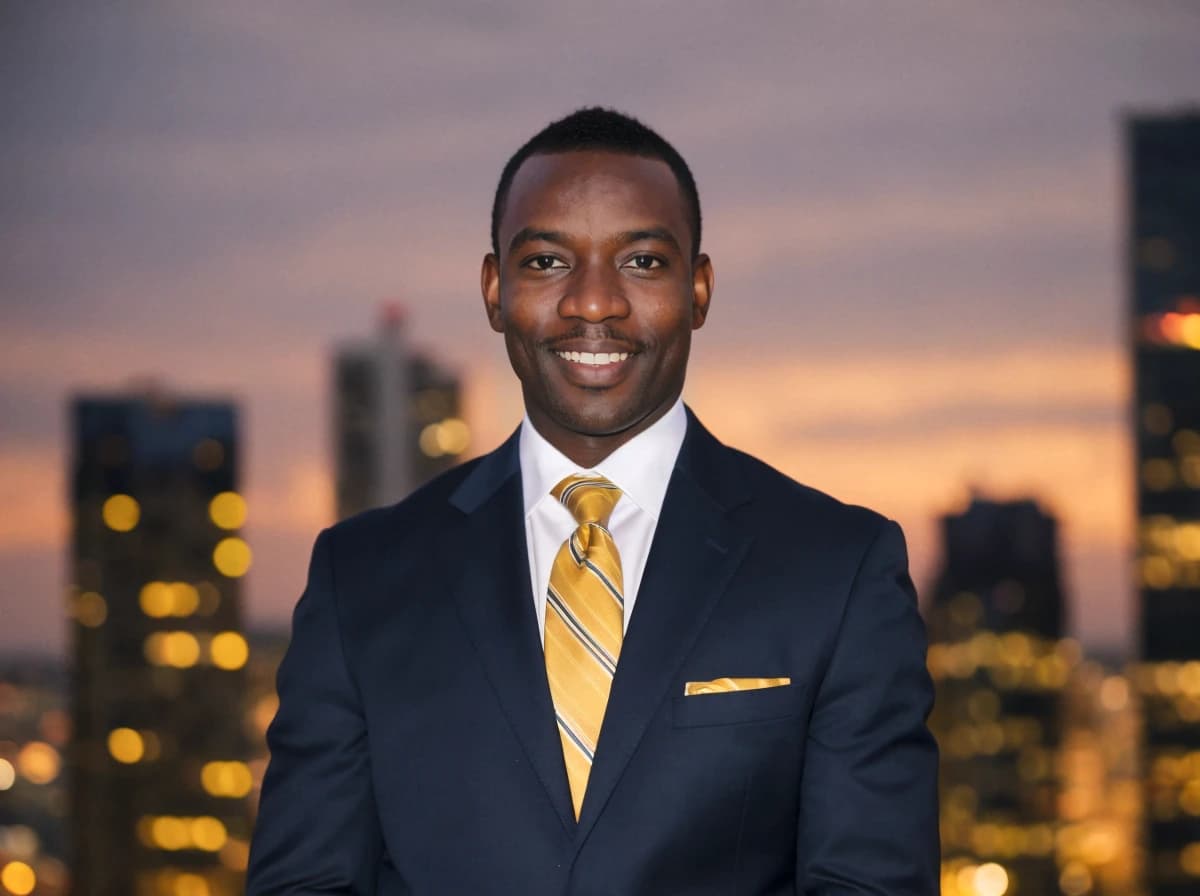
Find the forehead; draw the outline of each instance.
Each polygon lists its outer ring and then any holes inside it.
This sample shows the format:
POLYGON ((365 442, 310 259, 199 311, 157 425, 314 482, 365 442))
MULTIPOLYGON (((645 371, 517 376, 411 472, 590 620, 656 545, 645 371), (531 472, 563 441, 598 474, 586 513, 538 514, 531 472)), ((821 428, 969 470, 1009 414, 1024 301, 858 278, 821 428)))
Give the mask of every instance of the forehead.
POLYGON ((555 229, 610 227, 619 230, 631 227, 658 226, 672 230, 682 246, 689 244, 686 204, 674 173, 663 160, 603 151, 576 151, 534 155, 524 161, 513 178, 499 226, 501 242, 519 229, 530 226, 549 227, 553 220, 555 229))

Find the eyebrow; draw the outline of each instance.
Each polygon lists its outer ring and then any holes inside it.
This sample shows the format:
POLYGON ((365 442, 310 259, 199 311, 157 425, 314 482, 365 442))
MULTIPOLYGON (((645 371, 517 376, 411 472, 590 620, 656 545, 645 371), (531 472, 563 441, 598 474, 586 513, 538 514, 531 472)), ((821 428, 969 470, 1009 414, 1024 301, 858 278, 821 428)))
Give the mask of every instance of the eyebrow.
POLYGON ((555 243, 561 245, 568 243, 567 236, 562 232, 542 230, 530 227, 525 227, 518 231, 513 237, 508 246, 508 254, 513 253, 520 246, 526 243, 535 241, 555 243))
POLYGON ((670 230, 660 227, 623 232, 618 238, 621 243, 626 244, 646 240, 656 240, 667 243, 682 254, 682 249, 677 239, 670 230))
MULTIPOLYGON (((561 232, 544 230, 531 227, 525 227, 518 231, 513 237, 508 246, 508 254, 514 253, 521 245, 530 242, 547 242, 563 245, 569 242, 567 235, 561 232)), ((683 252, 679 242, 670 230, 660 227, 647 228, 623 232, 618 237, 618 242, 623 245, 646 240, 656 240, 670 244, 677 252, 683 252)))

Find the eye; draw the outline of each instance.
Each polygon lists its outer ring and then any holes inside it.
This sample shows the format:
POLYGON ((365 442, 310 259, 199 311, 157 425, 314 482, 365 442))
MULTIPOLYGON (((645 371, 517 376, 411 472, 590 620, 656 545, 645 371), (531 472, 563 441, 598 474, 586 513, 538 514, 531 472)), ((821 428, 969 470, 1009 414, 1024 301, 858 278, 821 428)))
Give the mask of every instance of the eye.
POLYGON ((527 267, 537 271, 547 271, 559 269, 565 269, 567 266, 562 260, 553 255, 547 254, 542 254, 531 257, 522 263, 522 267, 527 267))
POLYGON ((654 270, 663 266, 664 262, 656 256, 648 254, 639 254, 630 258, 623 267, 631 267, 640 271, 649 271, 654 270))

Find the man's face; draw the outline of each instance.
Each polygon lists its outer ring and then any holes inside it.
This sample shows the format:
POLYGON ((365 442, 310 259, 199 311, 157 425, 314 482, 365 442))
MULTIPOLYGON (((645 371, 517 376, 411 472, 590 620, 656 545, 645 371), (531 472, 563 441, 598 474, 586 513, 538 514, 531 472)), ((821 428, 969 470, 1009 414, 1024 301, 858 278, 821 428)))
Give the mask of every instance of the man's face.
POLYGON ((510 361, 521 382, 526 409, 534 425, 545 438, 577 462, 592 465, 662 416, 682 393, 692 331, 704 323, 712 287, 712 270, 707 256, 692 257, 692 239, 685 202, 672 170, 662 161, 608 152, 570 152, 529 157, 520 167, 512 183, 499 227, 499 258, 489 254, 483 262, 482 291, 491 327, 504 334, 510 361))

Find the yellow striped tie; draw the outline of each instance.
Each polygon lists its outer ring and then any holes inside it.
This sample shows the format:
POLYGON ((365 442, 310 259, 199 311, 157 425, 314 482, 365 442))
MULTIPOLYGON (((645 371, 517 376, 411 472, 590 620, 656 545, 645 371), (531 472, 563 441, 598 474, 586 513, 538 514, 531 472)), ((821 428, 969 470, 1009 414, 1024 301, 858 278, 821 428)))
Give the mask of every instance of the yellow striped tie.
POLYGON ((620 649, 623 630, 623 581, 618 550, 606 526, 622 491, 601 476, 571 475, 560 482, 550 491, 572 514, 579 525, 556 554, 549 581, 545 627, 545 658, 576 818, 578 819, 620 649))

